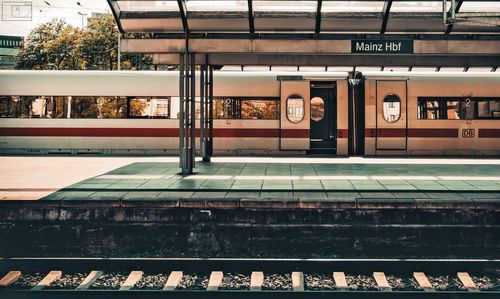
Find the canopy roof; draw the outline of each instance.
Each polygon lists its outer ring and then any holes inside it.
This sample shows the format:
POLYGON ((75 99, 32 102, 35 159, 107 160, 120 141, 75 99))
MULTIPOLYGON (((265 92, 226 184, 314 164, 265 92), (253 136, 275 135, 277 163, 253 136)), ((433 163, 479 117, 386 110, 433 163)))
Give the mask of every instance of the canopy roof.
MULTIPOLYGON (((162 1, 140 0, 130 1, 108 0, 122 32, 184 33, 205 33, 232 34, 287 33, 291 34, 304 33, 325 34, 329 33, 346 34, 355 34, 366 33, 371 34, 432 33, 447 34, 460 33, 489 34, 500 33, 500 2, 495 0, 484 1, 466 0, 456 0, 454 24, 446 24, 443 20, 443 0, 419 1, 396 0, 376 1, 348 1, 326 0, 303 1, 247 0, 168 0, 162 1)), ((448 1, 445 10, 450 11, 451 1, 448 1)))

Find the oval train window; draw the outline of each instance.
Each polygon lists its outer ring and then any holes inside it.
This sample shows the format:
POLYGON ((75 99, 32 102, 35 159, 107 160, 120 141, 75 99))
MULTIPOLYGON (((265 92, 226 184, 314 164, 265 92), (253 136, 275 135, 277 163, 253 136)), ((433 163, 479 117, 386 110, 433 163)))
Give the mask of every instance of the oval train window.
POLYGON ((400 119, 401 115, 401 99, 395 94, 390 94, 386 96, 385 95, 383 102, 383 116, 386 121, 390 123, 392 123, 396 122, 400 119))
POLYGON ((287 99, 286 106, 286 114, 289 121, 293 123, 297 123, 303 120, 304 116, 304 100, 301 96, 297 95, 292 95, 287 99))
POLYGON ((311 119, 316 122, 317 122, 321 121, 324 117, 324 100, 320 97, 315 97, 311 99, 311 119))

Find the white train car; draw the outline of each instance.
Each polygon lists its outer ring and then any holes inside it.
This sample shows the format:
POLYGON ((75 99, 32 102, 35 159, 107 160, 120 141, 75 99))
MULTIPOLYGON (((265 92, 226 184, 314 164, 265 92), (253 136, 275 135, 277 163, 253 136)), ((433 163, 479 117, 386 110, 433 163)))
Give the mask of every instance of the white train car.
POLYGON ((471 73, 467 72, 451 73, 417 73, 409 72, 403 73, 372 72, 364 73, 365 121, 365 155, 419 156, 424 155, 444 156, 465 155, 469 156, 480 155, 500 156, 500 75, 496 73, 471 73))
MULTIPOLYGON (((63 154, 178 154, 178 124, 179 98, 178 72, 90 71, 0 71, 0 154, 63 154)), ((299 79, 296 73, 242 72, 214 72, 214 153, 219 154, 255 154, 306 153, 312 144, 326 144, 331 154, 347 155, 347 111, 347 73, 301 73, 299 79), (326 96, 325 101, 316 105, 327 106, 330 114, 323 113, 321 119, 310 121, 310 97, 315 94, 326 96), (312 138, 319 129, 326 138, 312 138), (289 109, 288 116, 284 110, 288 103, 289 109)))
MULTIPOLYGON (((373 156, 468 155, 500 155, 500 75, 496 73, 413 73, 370 72, 357 75, 358 81, 349 81, 349 73, 309 72, 214 72, 214 154, 296 154, 319 153, 342 156, 353 154, 373 156)), ((0 154, 62 154, 178 154, 179 128, 178 72, 84 71, 0 71, 0 154)))

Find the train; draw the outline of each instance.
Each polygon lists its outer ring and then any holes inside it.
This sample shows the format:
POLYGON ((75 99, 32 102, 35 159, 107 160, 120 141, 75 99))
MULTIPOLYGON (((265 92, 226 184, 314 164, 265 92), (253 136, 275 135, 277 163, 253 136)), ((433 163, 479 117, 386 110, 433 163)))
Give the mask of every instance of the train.
MULTIPOLYGON (((214 71, 213 90, 213 150, 215 155, 311 155, 318 154, 336 156, 500 156, 500 74, 493 72, 388 72, 384 71, 358 72, 250 72, 214 71)), ((171 155, 178 154, 179 140, 179 73, 175 71, 40 71, 0 70, 0 154, 34 154, 171 155)))

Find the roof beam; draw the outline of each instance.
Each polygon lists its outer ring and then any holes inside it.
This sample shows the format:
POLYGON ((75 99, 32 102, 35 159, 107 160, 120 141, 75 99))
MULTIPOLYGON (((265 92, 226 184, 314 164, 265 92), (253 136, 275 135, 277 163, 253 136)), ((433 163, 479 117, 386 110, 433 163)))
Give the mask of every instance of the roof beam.
POLYGON ((189 33, 189 29, 187 19, 187 11, 186 0, 177 0, 182 21, 183 27, 185 33, 189 33))
MULTIPOLYGON (((352 41, 347 39, 313 40, 309 39, 305 40, 292 39, 284 40, 265 39, 257 38, 252 39, 240 38, 228 39, 189 37, 189 49, 197 53, 247 53, 264 54, 268 53, 306 55, 311 54, 317 55, 330 54, 352 54, 352 41)), ((500 40, 414 40, 414 55, 424 54, 441 55, 441 56, 466 54, 472 56, 477 56, 479 60, 482 56, 490 55, 499 55, 498 50, 500 46, 500 40)), ((178 38, 138 39, 121 38, 121 48, 122 52, 134 53, 184 53, 186 45, 185 37, 179 36, 178 38)), ((384 54, 379 54, 383 56, 395 57, 398 55, 384 54)), ((359 56, 364 55, 355 54, 359 56)))
POLYGON ((386 1, 385 1, 383 9, 383 17, 382 24, 380 32, 380 34, 385 34, 389 18, 391 8, 393 0, 388 0, 386 1))
POLYGON ((122 33, 124 32, 122 27, 121 24, 120 16, 121 12, 117 2, 114 0, 107 0, 107 2, 110 7, 116 23, 120 33, 122 33))
POLYGON ((321 14, 322 4, 322 0, 318 0, 317 3, 316 16, 315 33, 315 34, 319 34, 321 30, 321 14))
MULTIPOLYGON (((385 65, 412 66, 427 67, 435 65, 444 65, 450 67, 461 67, 465 65, 481 67, 490 67, 496 64, 500 57, 499 55, 483 56, 458 55, 454 56, 428 55, 409 55, 405 56, 401 55, 395 56, 366 55, 360 56, 351 54, 337 55, 300 55, 278 54, 239 54, 235 53, 229 54, 217 53, 207 55, 211 64, 220 65, 252 65, 275 66, 323 66, 326 64, 330 66, 378 66, 385 65)), ((179 54, 155 54, 152 61, 156 64, 179 64, 179 54)), ((203 63, 205 55, 200 54, 196 58, 198 63, 203 63)))
POLYGON ((252 0, 248 0, 248 12, 249 30, 250 34, 252 34, 252 36, 255 32, 254 17, 253 5, 252 0))
MULTIPOLYGON (((463 3, 463 0, 457 0, 455 8, 455 14, 458 13, 463 3)), ((448 25, 446 30, 445 33, 446 35, 450 34, 453 29, 453 24, 449 24, 451 25, 448 25)), ((451 13, 451 9, 453 9, 454 8, 450 7, 450 11, 447 13, 449 14, 451 13)))

